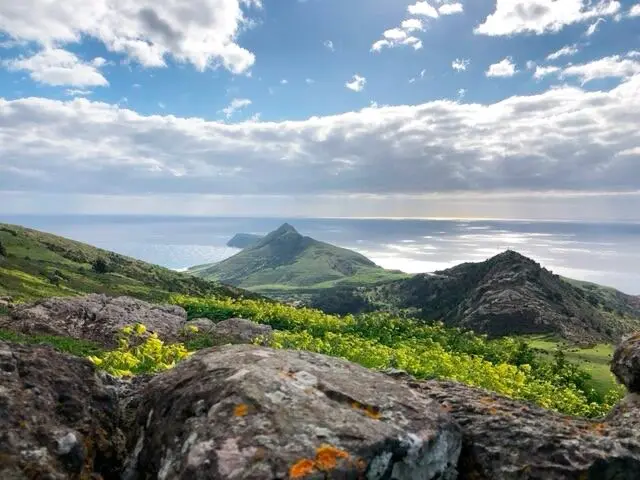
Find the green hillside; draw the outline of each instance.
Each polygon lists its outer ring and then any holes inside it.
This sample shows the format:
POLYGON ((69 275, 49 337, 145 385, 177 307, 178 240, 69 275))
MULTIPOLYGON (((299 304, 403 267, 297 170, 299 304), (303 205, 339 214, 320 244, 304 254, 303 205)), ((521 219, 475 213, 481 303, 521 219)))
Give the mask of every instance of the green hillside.
POLYGON ((89 293, 103 293, 117 295, 129 295, 144 299, 160 301, 168 299, 172 294, 179 293, 197 295, 217 294, 233 297, 248 293, 236 288, 226 286, 150 264, 85 244, 50 234, 14 225, 0 224, 0 296, 10 295, 19 301, 52 296, 65 296, 89 293))
POLYGON ((440 319, 450 326, 467 328, 494 336, 551 333, 575 343, 589 344, 614 341, 624 333, 640 328, 640 310, 637 298, 601 286, 566 280, 554 274, 532 260, 512 251, 508 251, 483 262, 462 264, 433 274, 420 274, 407 279, 372 285, 334 288, 315 292, 306 298, 306 303, 329 313, 341 314, 380 311, 402 312, 428 320, 440 319))
POLYGON ((261 292, 288 291, 292 289, 327 288, 343 283, 366 284, 393 279, 406 278, 406 274, 385 270, 361 254, 312 239, 299 233, 290 224, 285 224, 237 254, 219 263, 193 267, 187 271, 196 276, 261 292))

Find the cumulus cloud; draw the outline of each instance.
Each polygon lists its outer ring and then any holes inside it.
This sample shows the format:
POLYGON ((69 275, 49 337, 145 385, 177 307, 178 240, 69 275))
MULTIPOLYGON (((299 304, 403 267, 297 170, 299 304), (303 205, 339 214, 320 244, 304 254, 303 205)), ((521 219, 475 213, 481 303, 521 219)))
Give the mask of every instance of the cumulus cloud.
POLYGON ((550 32, 558 32, 566 26, 599 17, 613 16, 618 13, 621 7, 620 2, 613 0, 600 0, 596 2, 589 0, 497 0, 495 11, 486 18, 474 31, 477 34, 493 36, 501 36, 526 33, 542 34, 550 32))
POLYGON ((440 6, 438 10, 441 15, 450 15, 459 13, 463 13, 464 9, 463 10, 463 5, 460 3, 448 3, 440 6))
POLYGON ((563 56, 571 56, 576 54, 579 50, 576 44, 572 44, 574 45, 569 45, 565 46, 558 50, 552 53, 547 56, 547 60, 556 60, 563 56))
POLYGON ((298 121, 226 123, 165 115, 143 115, 125 107, 76 98, 66 101, 38 98, 0 99, 0 191, 87 193, 108 195, 171 194, 267 195, 417 195, 452 192, 553 191, 623 192, 640 190, 638 171, 640 134, 640 74, 606 91, 590 91, 566 84, 532 96, 514 96, 495 103, 479 104, 440 100, 413 106, 368 107, 359 111, 298 121))
POLYGON ((45 49, 36 54, 29 57, 22 57, 2 62, 11 71, 27 71, 32 79, 40 83, 56 86, 73 86, 77 87, 100 86, 106 86, 110 84, 98 69, 107 62, 101 57, 94 58, 92 62, 86 63, 71 52, 61 49, 45 49))
POLYGON ((559 72, 560 68, 556 66, 536 66, 536 68, 534 74, 534 78, 538 80, 539 80, 549 75, 551 75, 559 72))
POLYGON ((366 84, 366 78, 363 77, 357 74, 355 74, 350 82, 346 82, 345 85, 346 88, 356 92, 359 92, 363 90, 366 84))
POLYGON ((91 90, 81 89, 66 89, 65 91, 65 95, 70 96, 87 96, 93 93, 91 90))
POLYGON ((491 65, 485 73, 486 77, 512 77, 517 73, 517 69, 511 58, 508 57, 497 63, 491 65))
POLYGON ((254 63, 255 57, 252 53, 238 45, 237 37, 242 29, 250 25, 243 9, 262 6, 260 0, 197 0, 189 2, 176 2, 172 0, 120 0, 116 2, 109 0, 69 0, 54 2, 47 0, 22 0, 18 2, 6 1, 0 2, 0 30, 15 40, 32 41, 48 47, 80 42, 84 35, 101 41, 110 51, 121 53, 147 67, 165 66, 165 58, 170 55, 177 61, 190 63, 199 70, 221 65, 234 73, 244 72, 254 63))
POLYGON ((635 17, 640 16, 640 3, 637 4, 631 7, 628 14, 631 17, 635 17))
POLYGON ((373 52, 378 52, 385 48, 391 48, 404 45, 413 47, 416 50, 421 49, 423 45, 420 39, 408 33, 418 30, 422 30, 422 22, 417 19, 409 19, 402 22, 400 27, 386 30, 383 34, 383 39, 377 41, 372 45, 371 50, 373 52))
POLYGON ((640 74, 640 62, 632 59, 634 57, 625 58, 619 55, 614 55, 589 62, 584 64, 570 65, 562 71, 561 77, 576 77, 584 84, 593 80, 607 78, 627 78, 635 75, 640 74))
POLYGON ((458 72, 462 71, 466 71, 468 67, 470 64, 470 60, 468 59, 455 59, 452 63, 452 68, 458 72))
POLYGON ((427 1, 419 1, 414 4, 408 6, 407 8, 408 12, 412 15, 420 15, 429 17, 434 18, 438 18, 439 16, 438 10, 434 7, 427 1))
POLYGON ((227 119, 231 118, 234 114, 234 113, 247 107, 252 103, 250 99, 242 98, 234 98, 227 107, 226 107, 220 111, 224 113, 227 119))

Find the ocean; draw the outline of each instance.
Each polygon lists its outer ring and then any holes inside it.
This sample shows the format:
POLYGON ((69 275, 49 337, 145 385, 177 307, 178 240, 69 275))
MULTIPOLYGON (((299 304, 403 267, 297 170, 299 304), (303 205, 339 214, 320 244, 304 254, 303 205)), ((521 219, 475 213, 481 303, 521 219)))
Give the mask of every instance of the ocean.
POLYGON ((285 222, 289 222, 302 234, 360 252, 381 266, 410 273, 429 272, 454 266, 460 263, 482 261, 507 249, 512 249, 532 258, 557 274, 610 286, 631 294, 640 294, 640 223, 585 223, 499 220, 460 220, 253 218, 172 217, 156 216, 89 216, 81 215, 59 216, 5 216, 0 216, 0 222, 19 224, 68 237, 173 269, 183 269, 190 266, 222 260, 238 251, 224 245, 236 232, 266 234, 285 222))

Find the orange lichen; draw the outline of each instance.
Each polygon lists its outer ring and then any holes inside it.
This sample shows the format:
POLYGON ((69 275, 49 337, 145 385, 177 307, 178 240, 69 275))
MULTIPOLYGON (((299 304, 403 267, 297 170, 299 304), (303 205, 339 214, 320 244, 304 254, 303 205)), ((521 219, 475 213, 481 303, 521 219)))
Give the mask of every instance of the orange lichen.
POLYGON ((351 403, 352 408, 361 411, 370 418, 378 420, 382 416, 379 408, 374 406, 364 405, 355 401, 351 403))
POLYGON ((349 454, 345 451, 331 445, 323 444, 316 449, 315 459, 304 458, 296 462, 289 470, 289 478, 296 479, 302 478, 316 470, 328 472, 336 468, 338 464, 339 459, 349 459, 349 454))
POLYGON ((328 471, 336 468, 338 459, 343 458, 347 458, 350 456, 347 452, 330 445, 324 444, 319 447, 316 451, 315 465, 317 469, 324 471, 328 471))
POLYGON ((289 470, 289 474, 290 478, 295 479, 303 478, 307 475, 311 474, 315 468, 313 460, 307 459, 302 459, 294 464, 289 470))
POLYGON ((234 409, 234 416, 237 417, 242 417, 247 415, 249 410, 249 409, 248 405, 244 404, 238 404, 234 409))

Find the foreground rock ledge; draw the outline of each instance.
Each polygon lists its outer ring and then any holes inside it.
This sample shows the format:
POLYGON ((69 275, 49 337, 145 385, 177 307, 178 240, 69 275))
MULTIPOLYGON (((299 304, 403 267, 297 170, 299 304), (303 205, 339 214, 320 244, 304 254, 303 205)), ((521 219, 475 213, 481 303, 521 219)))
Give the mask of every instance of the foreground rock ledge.
POLYGON ((129 479, 275 479, 296 478, 319 479, 329 478, 406 479, 454 479, 461 446, 460 430, 435 402, 387 376, 339 359, 306 352, 277 350, 247 345, 234 345, 200 352, 170 371, 156 377, 147 385, 138 408, 137 431, 130 437, 129 448, 133 453, 125 477, 129 479))
POLYGON ((93 366, 86 360, 65 356, 45 347, 25 346, 0 342, 0 480, 50 479, 56 480, 102 478, 110 480, 120 478, 121 466, 125 457, 125 438, 118 427, 118 407, 116 394, 97 377, 93 366), (101 477, 91 477, 98 472, 101 477))

